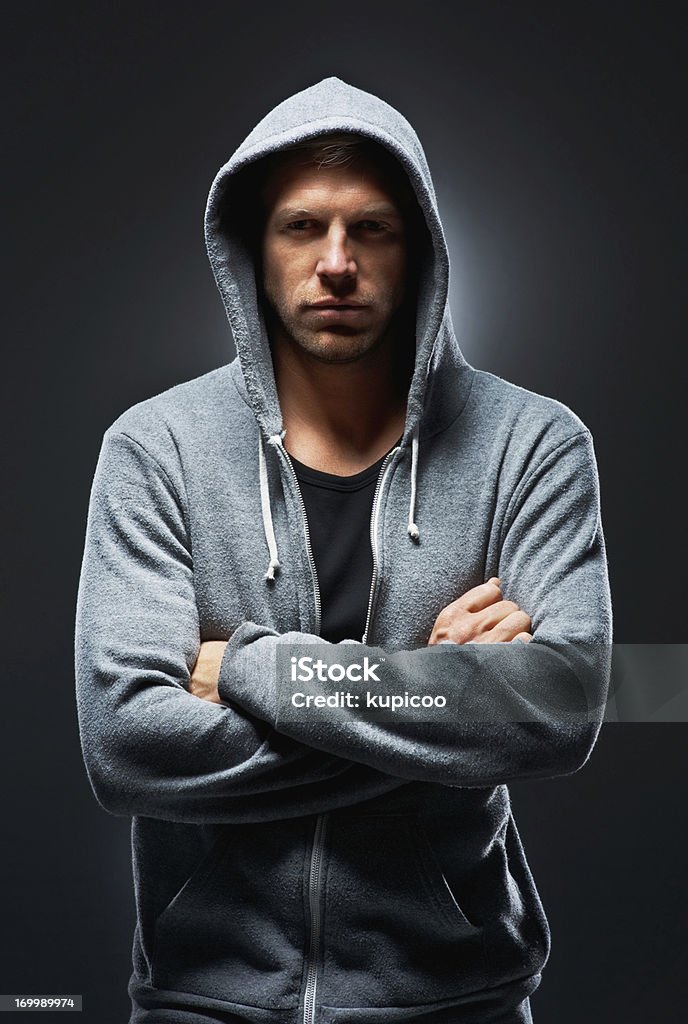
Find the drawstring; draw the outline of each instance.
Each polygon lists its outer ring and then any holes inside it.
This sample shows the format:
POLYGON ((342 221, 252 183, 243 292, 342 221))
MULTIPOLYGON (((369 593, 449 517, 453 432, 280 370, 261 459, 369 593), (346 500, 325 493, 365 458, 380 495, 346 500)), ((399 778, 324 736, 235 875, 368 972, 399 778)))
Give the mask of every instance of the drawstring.
MULTIPOLYGON (((272 516, 265 452, 262 433, 259 429, 259 474, 261 507, 264 530, 270 557, 268 568, 264 576, 265 581, 274 581, 276 573, 280 566, 272 516)), ((407 531, 412 540, 418 542, 420 537, 419 529, 414 520, 416 500, 418 455, 419 449, 419 427, 417 423, 412 432, 412 453, 410 498, 407 531)), ((284 432, 268 437, 268 443, 275 445, 280 445, 284 432)))
MULTIPOLYGON (((280 568, 277 546, 272 517, 265 453, 262 433, 259 429, 259 472, 261 507, 264 530, 270 556, 269 565, 264 577, 267 582, 275 579, 276 570, 280 568)), ((272 444, 277 444, 281 439, 281 434, 271 435, 268 441, 272 444)))
POLYGON ((418 541, 420 536, 418 527, 414 521, 415 515, 417 472, 419 440, 419 424, 417 423, 414 427, 412 435, 412 454, 411 477, 411 488, 408 523, 407 530, 408 534, 414 541, 418 541))

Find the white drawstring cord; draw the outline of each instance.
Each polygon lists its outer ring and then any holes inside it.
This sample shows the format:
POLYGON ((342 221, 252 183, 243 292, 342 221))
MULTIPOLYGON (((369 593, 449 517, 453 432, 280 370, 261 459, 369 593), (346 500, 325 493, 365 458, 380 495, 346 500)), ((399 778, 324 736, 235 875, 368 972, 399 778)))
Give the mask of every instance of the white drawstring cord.
MULTIPOLYGON (((269 565, 264 577, 267 582, 275 579, 276 572, 280 567, 277 546, 272 518, 266 462, 262 433, 259 429, 259 472, 261 507, 264 530, 270 556, 269 565)), ((274 444, 280 440, 280 434, 269 437, 269 443, 274 444)))
MULTIPOLYGON (((259 429, 259 472, 261 507, 264 530, 270 557, 268 568, 264 576, 265 581, 274 581, 277 570, 281 567, 278 552, 272 516, 264 446, 262 433, 259 429)), ((409 512, 407 531, 412 540, 419 541, 420 535, 418 527, 414 520, 417 488, 417 475, 419 444, 419 424, 414 427, 412 435, 412 449, 411 482, 409 512)), ((268 443, 275 445, 280 444, 283 435, 279 433, 268 437, 268 443)))
POLYGON ((411 490, 407 531, 412 540, 419 541, 419 530, 414 520, 415 516, 416 491, 417 481, 418 450, 419 446, 419 423, 413 429, 412 440, 411 490))

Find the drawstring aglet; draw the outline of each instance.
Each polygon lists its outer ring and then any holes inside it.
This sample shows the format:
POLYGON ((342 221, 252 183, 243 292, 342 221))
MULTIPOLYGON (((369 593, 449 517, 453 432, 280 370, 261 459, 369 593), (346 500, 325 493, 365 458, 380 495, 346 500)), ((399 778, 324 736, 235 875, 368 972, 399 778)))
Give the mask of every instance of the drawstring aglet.
POLYGON ((263 578, 267 581, 274 581, 276 575, 276 571, 281 568, 280 562, 276 559, 271 559, 268 569, 263 578))

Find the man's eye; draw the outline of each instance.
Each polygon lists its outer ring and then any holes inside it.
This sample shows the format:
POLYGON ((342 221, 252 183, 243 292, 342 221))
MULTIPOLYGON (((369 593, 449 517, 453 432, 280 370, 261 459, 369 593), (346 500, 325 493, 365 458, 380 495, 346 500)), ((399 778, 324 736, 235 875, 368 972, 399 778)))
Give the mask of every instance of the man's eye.
POLYGON ((381 222, 373 220, 365 220, 360 222, 360 226, 366 230, 375 233, 379 232, 384 230, 385 225, 381 222))
POLYGON ((300 220, 296 220, 288 223, 286 226, 288 230, 297 232, 306 230, 308 228, 312 225, 312 221, 305 219, 300 220))

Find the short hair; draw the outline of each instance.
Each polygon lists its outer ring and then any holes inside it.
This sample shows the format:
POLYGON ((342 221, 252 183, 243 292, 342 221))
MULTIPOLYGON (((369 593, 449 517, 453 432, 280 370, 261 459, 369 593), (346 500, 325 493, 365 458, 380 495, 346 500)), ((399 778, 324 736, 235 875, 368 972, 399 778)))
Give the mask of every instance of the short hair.
POLYGON ((294 153, 303 152, 305 158, 304 163, 314 164, 319 167, 326 166, 347 166, 361 153, 363 137, 341 132, 318 137, 296 144, 280 152, 285 153, 294 153))
POLYGON ((302 155, 302 166, 331 167, 347 167, 362 162, 368 164, 379 173, 396 199, 405 218, 409 218, 417 202, 406 172, 393 154, 381 144, 360 134, 349 132, 337 132, 314 137, 292 145, 268 155, 254 165, 256 174, 254 180, 258 193, 263 188, 273 173, 286 163, 290 163, 302 155))

